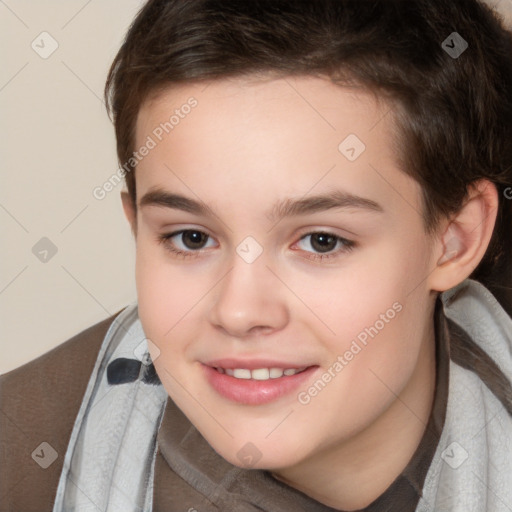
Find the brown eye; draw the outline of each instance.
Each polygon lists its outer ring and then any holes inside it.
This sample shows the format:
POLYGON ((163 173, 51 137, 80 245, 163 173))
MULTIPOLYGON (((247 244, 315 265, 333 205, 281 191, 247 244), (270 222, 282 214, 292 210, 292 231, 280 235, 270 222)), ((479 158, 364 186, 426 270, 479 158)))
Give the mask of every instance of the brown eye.
POLYGON ((209 238, 208 235, 200 231, 189 230, 181 231, 181 240, 184 245, 189 249, 199 249, 203 248, 205 242, 209 238))
POLYGON ((203 251, 202 250, 211 239, 213 243, 213 239, 207 234, 199 230, 188 229, 186 230, 182 230, 167 234, 158 235, 157 242, 163 244, 167 250, 177 256, 184 258, 200 256, 203 251))
POLYGON ((323 261, 328 259, 340 257, 353 249, 357 243, 328 232, 319 231, 317 232, 310 232, 301 237, 298 243, 300 249, 307 254, 305 258, 312 260, 318 260, 323 261))
POLYGON ((311 237, 311 245, 315 251, 320 252, 327 252, 331 251, 335 249, 338 241, 338 237, 332 235, 327 233, 315 233, 310 235, 311 237))

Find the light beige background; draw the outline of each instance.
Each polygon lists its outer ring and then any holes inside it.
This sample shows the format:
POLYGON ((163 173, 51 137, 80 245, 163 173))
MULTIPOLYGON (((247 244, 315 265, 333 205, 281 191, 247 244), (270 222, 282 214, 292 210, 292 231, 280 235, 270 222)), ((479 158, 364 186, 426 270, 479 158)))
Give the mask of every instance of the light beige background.
POLYGON ((47 1, 25 0, 0 0, 0 45, 2 57, 0 72, 0 106, 2 113, 0 128, 2 186, 0 190, 1 267, 0 272, 0 372, 6 372, 49 350, 78 332, 136 300, 134 277, 134 244, 123 214, 119 195, 121 184, 101 201, 93 197, 92 190, 107 180, 117 169, 114 132, 102 101, 102 94, 107 71, 135 14, 142 4, 141 0, 57 0, 47 1), (44 264, 32 252, 32 247, 43 237, 48 237, 57 248, 57 253, 44 264), (52 49, 47 36, 38 37, 45 30, 58 42, 58 49, 44 60, 31 46, 34 39, 40 51, 52 49))
MULTIPOLYGON (((93 189, 103 184, 117 169, 113 128, 104 108, 102 94, 107 71, 130 23, 144 0, 0 0, 0 46, 2 54, 0 73, 0 107, 2 111, 0 130, 2 186, 0 190, 0 225, 2 242, 0 276, 0 374, 11 370, 49 350, 85 328, 103 319, 136 300, 134 277, 134 243, 122 212, 118 186, 102 200, 94 199, 93 189), (58 249, 55 255, 32 250, 44 236, 58 249), (47 56, 53 45, 59 45, 52 54, 47 56)), ((488 0, 505 15, 512 27, 512 0, 488 0)))

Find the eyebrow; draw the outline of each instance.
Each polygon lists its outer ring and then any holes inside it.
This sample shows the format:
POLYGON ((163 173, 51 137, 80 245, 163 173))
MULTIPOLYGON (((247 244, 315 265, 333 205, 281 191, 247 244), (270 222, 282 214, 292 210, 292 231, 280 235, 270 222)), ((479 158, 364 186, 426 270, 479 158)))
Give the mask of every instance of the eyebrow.
MULTIPOLYGON (((280 220, 286 217, 302 215, 335 209, 349 209, 353 208, 381 213, 385 212, 380 204, 370 199, 361 197, 341 190, 336 190, 328 193, 299 199, 287 198, 278 202, 268 211, 266 216, 272 221, 280 220)), ((182 195, 168 192, 162 189, 154 189, 147 192, 141 199, 139 204, 141 208, 147 206, 156 206, 177 209, 201 216, 213 215, 218 216, 208 205, 201 201, 186 197, 182 195)))

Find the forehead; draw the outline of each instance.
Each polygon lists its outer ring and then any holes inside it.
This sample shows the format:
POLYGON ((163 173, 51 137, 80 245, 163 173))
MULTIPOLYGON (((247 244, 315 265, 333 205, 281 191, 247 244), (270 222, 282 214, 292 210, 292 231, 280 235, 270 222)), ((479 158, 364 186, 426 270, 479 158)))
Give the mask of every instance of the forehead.
POLYGON ((156 145, 137 166, 137 193, 139 197, 152 186, 169 184, 185 191, 183 179, 198 193, 211 198, 222 197, 226 185, 236 187, 240 195, 246 194, 248 198, 259 198, 260 203, 286 189, 287 195, 303 195, 311 191, 317 192, 342 185, 348 192, 376 199, 380 198, 394 202, 392 208, 400 207, 397 200, 402 195, 408 203, 419 203, 419 189, 416 183, 398 169, 395 152, 392 106, 361 89, 342 87, 319 77, 290 77, 275 79, 248 77, 200 83, 179 84, 165 89, 142 105, 136 124, 136 148, 143 146, 149 137, 156 145))
MULTIPOLYGON (((298 120, 306 121, 299 127, 304 134, 311 134, 318 131, 342 132, 349 129, 363 136, 367 130, 371 130, 389 113, 392 107, 381 98, 360 87, 348 87, 333 84, 330 80, 318 77, 308 76, 274 78, 263 75, 250 75, 245 77, 228 78, 201 83, 175 84, 166 88, 162 88, 150 94, 139 110, 136 126, 136 139, 139 143, 143 137, 159 124, 169 120, 173 113, 180 115, 179 109, 186 106, 191 97, 196 98, 199 108, 194 110, 196 121, 194 129, 197 130, 201 121, 208 121, 210 135, 215 133, 215 127, 226 121, 245 125, 258 117, 265 117, 268 122, 294 123, 298 120)), ((169 135, 176 138, 185 129, 175 130, 178 121, 169 135)))

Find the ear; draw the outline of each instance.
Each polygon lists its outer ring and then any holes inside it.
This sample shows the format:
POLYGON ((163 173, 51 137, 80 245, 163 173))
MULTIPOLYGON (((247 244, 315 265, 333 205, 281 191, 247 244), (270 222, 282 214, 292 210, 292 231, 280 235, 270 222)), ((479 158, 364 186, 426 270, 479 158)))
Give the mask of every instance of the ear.
POLYGON ((495 185, 488 180, 479 180, 470 185, 467 198, 463 206, 455 216, 443 226, 435 240, 433 254, 436 267, 428 278, 428 285, 430 290, 442 292, 456 286, 470 275, 478 265, 484 256, 490 241, 496 220, 498 207, 498 193, 495 185))
POLYGON ((128 192, 126 191, 121 191, 121 198, 125 216, 129 223, 133 235, 136 237, 137 231, 136 214, 136 210, 132 200, 128 192))

